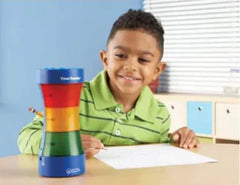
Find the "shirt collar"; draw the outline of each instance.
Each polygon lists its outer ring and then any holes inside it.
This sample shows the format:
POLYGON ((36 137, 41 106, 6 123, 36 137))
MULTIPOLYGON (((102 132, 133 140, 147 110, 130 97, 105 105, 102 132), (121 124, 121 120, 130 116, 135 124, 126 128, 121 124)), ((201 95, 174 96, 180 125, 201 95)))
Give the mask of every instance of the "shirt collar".
MULTIPOLYGON (((91 82, 90 80, 90 87, 93 97, 95 104, 96 109, 99 110, 114 107, 118 105, 119 105, 115 100, 109 87, 107 80, 107 74, 105 70, 104 70, 98 74, 91 82)), ((146 121, 154 123, 155 120, 157 115, 157 109, 158 105, 149 87, 144 87, 138 99, 134 109, 133 108, 135 115, 136 116, 146 121)))
POLYGON ((148 86, 147 86, 143 88, 141 93, 136 104, 135 109, 135 115, 140 118, 146 121, 154 123, 157 116, 157 112, 158 106, 157 102, 153 94, 148 86))
POLYGON ((109 88, 107 81, 107 75, 105 70, 104 70, 98 74, 91 82, 90 80, 90 85, 91 93, 92 93, 96 109, 98 110, 116 106, 117 104, 109 88))

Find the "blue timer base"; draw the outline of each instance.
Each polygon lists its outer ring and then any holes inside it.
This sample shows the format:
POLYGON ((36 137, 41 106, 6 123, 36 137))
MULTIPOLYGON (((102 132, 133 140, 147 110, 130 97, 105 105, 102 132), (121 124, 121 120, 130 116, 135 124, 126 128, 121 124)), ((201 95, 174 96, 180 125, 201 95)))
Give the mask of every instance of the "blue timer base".
POLYGON ((69 177, 83 174, 84 172, 85 174, 85 153, 80 155, 74 156, 58 156, 60 157, 52 156, 47 156, 49 157, 43 156, 39 156, 39 173, 41 176, 50 177, 69 177))

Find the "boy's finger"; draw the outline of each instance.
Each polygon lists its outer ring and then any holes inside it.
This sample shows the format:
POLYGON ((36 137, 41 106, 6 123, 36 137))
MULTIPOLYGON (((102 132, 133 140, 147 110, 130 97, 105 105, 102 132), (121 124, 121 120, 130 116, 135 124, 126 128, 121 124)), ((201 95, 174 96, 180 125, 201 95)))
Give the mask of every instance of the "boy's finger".
POLYGON ((101 148, 102 146, 102 144, 97 142, 85 142, 87 141, 83 142, 84 148, 101 148))
POLYGON ((183 147, 184 144, 186 139, 187 139, 188 134, 188 130, 184 129, 179 131, 180 137, 180 147, 183 147))
POLYGON ((188 148, 191 149, 192 148, 197 144, 197 140, 193 139, 191 142, 190 144, 189 142, 188 148))
POLYGON ((93 136, 84 134, 81 134, 81 137, 83 141, 95 142, 99 142, 101 141, 97 138, 93 136))
POLYGON ((185 148, 185 149, 189 147, 189 145, 193 140, 195 135, 193 131, 190 130, 187 135, 185 142, 183 144, 183 148, 185 148))
POLYGON ((85 153, 87 158, 91 157, 98 153, 100 150, 101 149, 88 148, 86 150, 85 148, 85 153))
POLYGON ((184 143, 186 139, 186 135, 181 129, 178 133, 180 138, 179 146, 182 147, 183 147, 183 143, 184 143))
POLYGON ((176 133, 172 135, 174 136, 172 138, 174 142, 178 143, 179 141, 180 136, 178 135, 180 134, 176 133))
POLYGON ((189 148, 198 147, 199 147, 199 140, 195 137, 189 145, 189 148))

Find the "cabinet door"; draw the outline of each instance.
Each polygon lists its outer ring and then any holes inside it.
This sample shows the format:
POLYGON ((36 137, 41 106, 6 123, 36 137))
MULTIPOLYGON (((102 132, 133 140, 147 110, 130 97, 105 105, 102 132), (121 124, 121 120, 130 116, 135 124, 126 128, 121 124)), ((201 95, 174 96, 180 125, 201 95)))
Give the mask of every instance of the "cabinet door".
POLYGON ((216 103, 216 137, 222 139, 228 139, 239 140, 239 112, 239 104, 223 103, 216 103))
POLYGON ((212 136, 213 132, 212 134, 212 103, 210 102, 192 101, 188 101, 187 104, 187 124, 190 129, 194 130, 196 134, 201 135, 203 135, 212 136))
POLYGON ((182 127, 186 126, 186 105, 185 101, 170 101, 168 100, 163 102, 167 107, 170 113, 171 117, 171 124, 170 131, 168 132, 172 133, 178 129, 182 127))

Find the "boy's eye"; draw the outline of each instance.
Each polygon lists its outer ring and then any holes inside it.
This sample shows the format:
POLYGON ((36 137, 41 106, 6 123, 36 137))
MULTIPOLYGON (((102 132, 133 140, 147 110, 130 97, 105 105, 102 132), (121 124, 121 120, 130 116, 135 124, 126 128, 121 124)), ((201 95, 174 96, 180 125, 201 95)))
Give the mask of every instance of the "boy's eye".
POLYGON ((126 58, 126 55, 122 54, 115 54, 115 56, 122 59, 122 58, 126 58))
POLYGON ((144 58, 139 58, 138 60, 141 62, 146 63, 144 62, 148 62, 150 61, 144 58))

